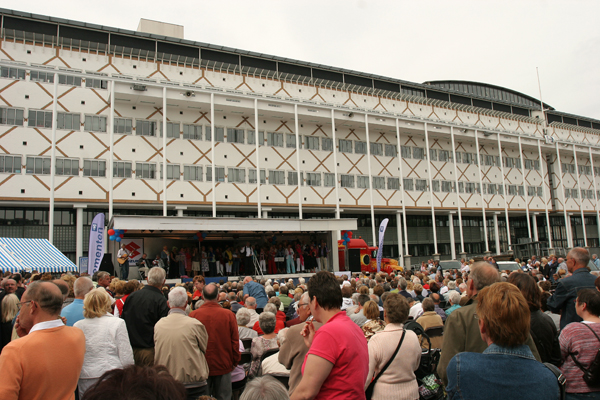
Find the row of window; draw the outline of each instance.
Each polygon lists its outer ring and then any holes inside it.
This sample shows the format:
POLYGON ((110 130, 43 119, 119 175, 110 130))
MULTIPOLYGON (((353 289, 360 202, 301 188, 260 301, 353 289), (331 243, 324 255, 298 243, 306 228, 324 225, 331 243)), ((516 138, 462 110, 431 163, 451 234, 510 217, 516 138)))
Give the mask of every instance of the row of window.
MULTIPOLYGON (((565 193, 565 197, 566 199, 570 198, 577 199, 578 197, 579 191, 581 195, 581 199, 589 199, 594 200, 595 198, 594 192, 593 190, 585 189, 581 189, 579 190, 575 188, 569 189, 571 188, 566 188, 564 189, 565 193)), ((597 191, 598 198, 600 198, 600 190, 597 191)))
MULTIPOLYGON (((2 66, 0 69, 0 77, 19 80, 26 80, 26 70, 21 68, 2 66)), ((54 83, 54 76, 55 72, 51 71, 30 71, 30 81, 49 83, 54 83)), ((81 77, 58 74, 58 83, 60 84, 74 86, 81 86, 82 82, 82 78, 81 77)), ((85 87, 89 88, 108 89, 108 81, 100 78, 86 78, 85 87)))
MULTIPOLYGON (((592 174, 592 170, 591 166, 585 165, 578 165, 578 170, 580 175, 586 175, 590 176, 592 174)), ((572 164, 562 163, 562 172, 565 173, 569 173, 574 174, 576 170, 576 168, 575 164, 572 164)), ((600 168, 596 167, 594 167, 594 175, 596 176, 600 175, 600 168)))

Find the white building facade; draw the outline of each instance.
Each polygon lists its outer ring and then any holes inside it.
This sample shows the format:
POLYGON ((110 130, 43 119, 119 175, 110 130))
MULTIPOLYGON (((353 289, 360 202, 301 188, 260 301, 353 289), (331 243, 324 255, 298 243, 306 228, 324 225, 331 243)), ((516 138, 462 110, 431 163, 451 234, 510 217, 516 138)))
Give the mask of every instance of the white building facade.
POLYGON ((2 9, 0 61, 0 236, 46 237, 73 259, 86 254, 88 227, 95 213, 128 214, 265 218, 358 218, 358 234, 372 244, 381 219, 390 218, 384 254, 411 262, 429 257, 454 258, 488 253, 506 253, 523 241, 540 242, 541 248, 599 247, 600 121, 562 113, 530 97, 511 90, 474 82, 429 82, 420 84, 168 37, 34 15, 2 9))

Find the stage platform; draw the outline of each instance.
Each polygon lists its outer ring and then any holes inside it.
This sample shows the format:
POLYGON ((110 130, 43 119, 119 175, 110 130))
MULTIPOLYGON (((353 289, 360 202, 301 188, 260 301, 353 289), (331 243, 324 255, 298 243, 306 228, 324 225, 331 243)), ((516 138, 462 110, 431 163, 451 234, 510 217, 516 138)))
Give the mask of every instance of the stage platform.
MULTIPOLYGON (((286 281, 289 279, 293 279, 295 285, 299 284, 298 283, 298 278, 303 277, 306 281, 315 274, 313 273, 299 273, 295 274, 268 274, 264 275, 264 279, 278 280, 285 279, 286 281)), ((208 283, 220 283, 221 279, 224 282, 230 281, 231 282, 236 282, 243 281, 246 275, 240 276, 230 276, 206 277, 205 280, 208 283)), ((193 278, 179 278, 177 279, 167 279, 166 284, 170 286, 175 284, 180 283, 188 282, 193 280, 193 278)), ((263 279, 263 276, 249 275, 255 278, 263 279)))

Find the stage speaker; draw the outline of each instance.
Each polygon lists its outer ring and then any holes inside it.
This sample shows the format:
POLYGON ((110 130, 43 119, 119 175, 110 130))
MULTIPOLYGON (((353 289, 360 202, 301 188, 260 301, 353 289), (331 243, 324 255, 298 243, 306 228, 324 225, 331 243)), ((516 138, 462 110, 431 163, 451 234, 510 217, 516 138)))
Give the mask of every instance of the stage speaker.
POLYGON ((110 253, 106 253, 108 254, 104 254, 104 255, 99 268, 99 271, 105 271, 109 273, 110 275, 114 275, 114 266, 112 262, 112 254, 110 253))
POLYGON ((347 250, 348 258, 348 268, 350 272, 361 272, 360 251, 360 249, 349 249, 347 250))

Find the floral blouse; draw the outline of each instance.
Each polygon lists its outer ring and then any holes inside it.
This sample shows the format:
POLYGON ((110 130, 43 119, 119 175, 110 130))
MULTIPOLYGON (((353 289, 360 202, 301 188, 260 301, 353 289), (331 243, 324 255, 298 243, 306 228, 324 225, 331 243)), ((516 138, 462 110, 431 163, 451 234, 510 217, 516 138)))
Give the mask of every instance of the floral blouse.
POLYGON ((255 377, 259 376, 261 368, 261 363, 260 358, 267 350, 274 349, 278 348, 277 338, 265 339, 261 336, 259 337, 253 338, 251 347, 252 359, 251 366, 249 372, 249 377, 255 377))
POLYGON ((362 327, 363 332, 367 341, 376 333, 385 329, 385 322, 381 320, 377 319, 379 320, 370 320, 365 323, 362 327))

